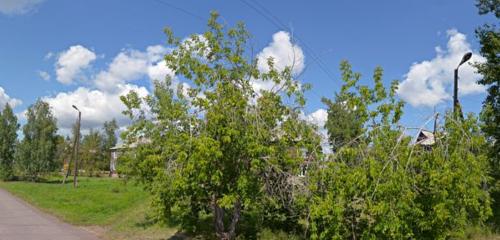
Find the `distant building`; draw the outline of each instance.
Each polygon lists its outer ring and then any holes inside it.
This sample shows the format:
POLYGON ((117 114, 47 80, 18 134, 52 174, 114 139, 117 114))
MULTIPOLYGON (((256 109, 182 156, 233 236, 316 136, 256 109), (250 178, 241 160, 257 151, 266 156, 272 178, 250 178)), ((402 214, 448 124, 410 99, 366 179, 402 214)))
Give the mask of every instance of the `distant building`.
POLYGON ((119 156, 121 155, 126 148, 122 143, 111 148, 110 149, 111 158, 110 161, 110 175, 112 176, 117 174, 117 165, 119 156))
POLYGON ((122 144, 118 144, 108 150, 110 150, 111 157, 110 162, 110 176, 117 176, 117 172, 118 160, 119 158, 123 153, 125 151, 128 149, 135 149, 138 145, 151 143, 151 140, 146 138, 140 138, 138 141, 129 145, 122 144))
POLYGON ((415 144, 423 146, 426 148, 431 148, 435 143, 435 138, 434 133, 430 132, 431 131, 424 130, 422 129, 419 133, 417 138, 415 144))

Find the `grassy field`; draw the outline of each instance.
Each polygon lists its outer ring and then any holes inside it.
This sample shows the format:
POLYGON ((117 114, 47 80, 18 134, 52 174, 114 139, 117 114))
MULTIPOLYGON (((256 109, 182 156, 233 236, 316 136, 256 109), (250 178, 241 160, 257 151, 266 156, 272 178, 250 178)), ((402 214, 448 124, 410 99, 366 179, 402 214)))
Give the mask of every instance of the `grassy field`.
POLYGON ((0 187, 23 199, 44 211, 54 215, 66 222, 81 226, 85 226, 106 239, 168 239, 176 233, 176 229, 150 223, 146 217, 149 204, 149 195, 138 186, 130 183, 126 184, 121 179, 99 178, 80 178, 78 189, 73 189, 71 182, 65 185, 61 184, 59 179, 53 179, 42 183, 20 182, 0 182, 0 187))

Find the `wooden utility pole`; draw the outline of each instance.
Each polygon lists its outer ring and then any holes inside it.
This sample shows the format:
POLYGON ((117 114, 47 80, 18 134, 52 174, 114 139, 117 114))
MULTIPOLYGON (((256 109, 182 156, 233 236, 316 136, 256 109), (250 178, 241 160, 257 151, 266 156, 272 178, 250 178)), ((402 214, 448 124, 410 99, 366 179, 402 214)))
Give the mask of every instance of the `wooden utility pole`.
POLYGON ((77 186, 78 167, 78 162, 79 148, 80 140, 79 142, 80 136, 81 117, 81 113, 76 106, 73 105, 73 109, 74 107, 78 112, 78 118, 76 136, 75 141, 76 145, 75 143, 74 165, 74 176, 73 185, 75 189, 77 186))
POLYGON ((72 151, 71 156, 68 162, 66 175, 65 175, 64 179, 62 183, 65 184, 67 179, 69 176, 71 172, 71 167, 70 165, 72 158, 74 163, 76 146, 78 140, 79 140, 76 135, 77 135, 75 131, 74 134, 74 143, 72 147, 72 151))

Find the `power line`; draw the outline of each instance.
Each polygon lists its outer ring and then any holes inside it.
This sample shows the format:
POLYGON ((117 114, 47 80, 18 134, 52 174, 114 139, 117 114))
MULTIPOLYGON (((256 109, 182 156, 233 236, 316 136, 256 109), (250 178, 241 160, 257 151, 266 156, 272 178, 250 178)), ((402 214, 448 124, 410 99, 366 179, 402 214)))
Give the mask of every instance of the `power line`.
POLYGON ((199 20, 203 22, 206 22, 207 19, 201 16, 191 12, 187 10, 172 4, 161 0, 154 0, 159 3, 167 6, 171 8, 175 9, 184 13, 199 20))
MULTIPOLYGON (((251 8, 255 11, 260 15, 267 19, 267 20, 278 28, 290 31, 290 29, 284 24, 273 14, 262 5, 256 1, 251 1, 260 8, 256 7, 245 0, 239 0, 247 6, 251 8)), ((307 43, 298 36, 294 35, 293 37, 297 39, 302 44, 313 60, 327 76, 330 80, 335 81, 334 75, 328 68, 321 59, 307 43)))
MULTIPOLYGON (((248 6, 253 9, 270 22, 277 27, 285 30, 290 31, 279 19, 263 6, 257 2, 253 1, 256 5, 260 6, 268 15, 267 15, 257 8, 244 0, 240 0, 248 6)), ((335 81, 333 75, 325 66, 325 65, 312 49, 302 40, 298 37, 293 37, 299 40, 309 53, 312 57, 313 61, 317 63, 320 68, 331 80, 335 81)), ((153 0, 159 3, 174 9, 192 17, 200 21, 206 23, 207 19, 203 17, 185 9, 177 6, 168 2, 160 0, 153 0)), ((311 88, 310 92, 317 97, 318 97, 321 102, 322 97, 311 88)))

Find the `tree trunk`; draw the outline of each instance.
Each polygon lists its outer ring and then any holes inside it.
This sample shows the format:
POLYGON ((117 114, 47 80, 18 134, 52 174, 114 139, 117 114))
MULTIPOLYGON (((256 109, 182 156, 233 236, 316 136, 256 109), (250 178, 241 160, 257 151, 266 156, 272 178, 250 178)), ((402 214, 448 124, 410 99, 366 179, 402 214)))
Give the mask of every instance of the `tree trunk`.
POLYGON ((218 238, 222 240, 232 240, 236 238, 236 228, 239 221, 241 217, 241 200, 237 199, 233 207, 233 212, 231 222, 226 232, 224 225, 224 210, 217 204, 217 200, 214 195, 212 198, 212 203, 214 214, 214 221, 215 231, 218 238))
POLYGON ((221 239, 225 239, 224 236, 225 236, 224 231, 224 210, 219 206, 217 202, 217 199, 214 194, 212 197, 212 204, 214 215, 214 222, 215 232, 218 238, 221 239))
POLYGON ((236 227, 240 219, 241 215, 241 204, 240 199, 237 199, 235 203, 234 204, 233 211, 233 215, 231 223, 228 230, 229 230, 229 234, 228 232, 229 238, 231 240, 236 238, 236 227))

